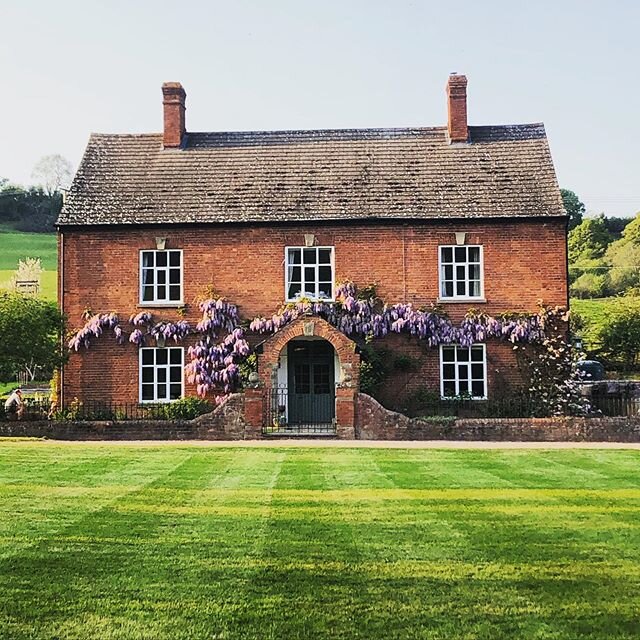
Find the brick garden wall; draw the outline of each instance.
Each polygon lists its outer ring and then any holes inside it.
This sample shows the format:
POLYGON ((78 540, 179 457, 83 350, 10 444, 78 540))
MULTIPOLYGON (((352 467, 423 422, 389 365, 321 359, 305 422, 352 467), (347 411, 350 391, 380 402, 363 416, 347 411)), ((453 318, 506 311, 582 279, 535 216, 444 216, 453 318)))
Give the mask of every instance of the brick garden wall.
MULTIPOLYGON (((565 221, 561 220, 485 221, 467 220, 463 222, 432 222, 421 224, 328 224, 238 227, 176 227, 62 230, 59 273, 63 276, 63 311, 67 314, 71 328, 82 326, 81 313, 88 308, 96 312, 116 311, 123 319, 138 311, 139 250, 155 248, 155 236, 167 237, 167 248, 179 248, 184 250, 184 299, 187 304, 184 317, 173 308, 145 306, 157 320, 187 320, 194 325, 200 317, 195 300, 213 284, 214 291, 238 305, 242 317, 249 319, 261 314, 272 314, 284 300, 284 249, 288 245, 304 246, 304 234, 314 233, 317 245, 335 245, 336 279, 350 279, 363 286, 375 282, 379 296, 390 303, 406 301, 419 306, 434 303, 438 296, 438 244, 455 244, 454 231, 467 231, 467 243, 484 245, 484 278, 486 303, 472 305, 491 314, 507 311, 535 311, 539 299, 550 305, 567 305, 565 221)), ((138 371, 137 348, 131 344, 117 346, 108 334, 95 342, 90 351, 72 355, 63 377, 65 401, 98 399, 132 403, 138 401, 138 371)), ((445 307, 452 319, 462 318, 470 303, 446 303, 445 307)), ((434 379, 433 360, 424 367, 428 380, 434 379)), ((497 368, 512 365, 500 356, 497 368)), ((187 394, 193 395, 196 390, 187 386, 187 394)))
POLYGON ((540 418, 463 418, 432 420, 413 418, 388 410, 368 395, 360 393, 356 399, 355 438, 363 440, 443 440, 466 441, 513 441, 517 442, 534 441, 553 442, 557 441, 580 442, 640 442, 640 417, 614 417, 592 418, 564 417, 540 418))

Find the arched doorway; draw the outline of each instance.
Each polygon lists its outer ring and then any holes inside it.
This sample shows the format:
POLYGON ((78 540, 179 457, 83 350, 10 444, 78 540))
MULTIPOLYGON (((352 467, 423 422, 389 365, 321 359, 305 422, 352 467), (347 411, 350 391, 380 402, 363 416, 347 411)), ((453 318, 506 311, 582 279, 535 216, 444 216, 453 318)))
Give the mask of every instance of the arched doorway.
POLYGON ((263 433, 335 435, 337 427, 352 428, 354 402, 358 384, 360 358, 355 343, 324 320, 316 317, 305 316, 295 321, 266 340, 258 351, 258 372, 264 392, 263 433))
POLYGON ((333 423, 335 414, 336 355, 333 346, 327 341, 321 338, 298 338, 288 342, 286 359, 281 357, 281 367, 285 369, 287 393, 287 420, 290 425, 329 425, 333 423))

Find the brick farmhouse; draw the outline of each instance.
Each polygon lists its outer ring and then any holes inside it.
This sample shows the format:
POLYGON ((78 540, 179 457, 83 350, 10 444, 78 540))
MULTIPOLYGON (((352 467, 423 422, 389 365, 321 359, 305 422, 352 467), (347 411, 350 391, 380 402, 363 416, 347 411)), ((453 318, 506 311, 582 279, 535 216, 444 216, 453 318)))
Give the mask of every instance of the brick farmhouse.
MULTIPOLYGON (((59 299, 72 327, 80 324, 83 311, 116 312, 121 319, 147 309, 155 320, 199 322, 198 300, 210 290, 236 304, 243 319, 272 315, 282 305, 302 297, 332 301, 338 282, 349 280, 362 287, 375 283, 377 295, 387 303, 439 304, 453 320, 460 320, 471 307, 493 315, 508 311, 535 312, 540 299, 547 305, 567 306, 567 223, 543 124, 468 126, 466 77, 452 74, 447 82, 448 126, 421 128, 209 133, 187 132, 185 122, 185 91, 179 83, 163 84, 164 132, 155 135, 92 134, 59 219, 59 299)), ((289 394, 288 419, 351 422, 359 380, 359 350, 352 340, 320 318, 301 318, 272 336, 251 336, 258 353, 258 379, 253 390, 255 397, 278 385, 289 394)), ((89 349, 73 352, 61 375, 60 397, 65 406, 73 399, 125 403, 163 402, 197 393, 182 373, 192 336, 175 345, 117 343, 98 339, 89 349)), ((516 386, 519 376, 511 345, 495 340, 469 347, 444 346, 429 348, 406 335, 391 335, 381 341, 389 353, 410 355, 417 364, 410 372, 392 371, 379 391, 379 400, 394 408, 406 395, 424 388, 445 397, 466 394, 481 401, 516 386)), ((254 419, 266 421, 256 403, 254 419)))

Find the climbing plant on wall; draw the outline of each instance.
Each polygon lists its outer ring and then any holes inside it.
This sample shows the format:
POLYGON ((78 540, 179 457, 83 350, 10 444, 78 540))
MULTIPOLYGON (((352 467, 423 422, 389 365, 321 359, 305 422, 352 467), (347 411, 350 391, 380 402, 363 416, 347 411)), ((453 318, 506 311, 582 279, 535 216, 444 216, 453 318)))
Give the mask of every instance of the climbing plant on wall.
MULTIPOLYGON (((443 344, 457 344, 467 346, 490 339, 504 340, 517 346, 530 345, 548 345, 552 335, 563 343, 562 328, 569 316, 561 307, 547 308, 541 305, 536 314, 504 314, 496 317, 471 309, 457 325, 438 307, 418 308, 411 304, 386 304, 375 295, 375 289, 368 287, 362 294, 353 282, 344 282, 336 288, 336 302, 315 302, 305 299, 284 305, 270 317, 256 317, 248 323, 249 331, 259 334, 273 334, 303 315, 314 315, 322 318, 348 336, 369 341, 394 333, 411 335, 433 347, 443 344)), ((128 335, 128 341, 142 347, 152 339, 155 344, 172 340, 177 343, 190 335, 199 335, 198 341, 187 350, 190 360, 185 368, 188 381, 196 385, 197 394, 203 397, 212 392, 219 392, 222 398, 237 388, 240 377, 240 365, 251 352, 237 307, 221 296, 202 301, 199 306, 203 316, 194 328, 185 321, 175 323, 165 321, 155 322, 149 311, 130 316, 129 323, 133 329, 128 335)), ((89 348, 92 341, 111 328, 117 343, 124 344, 127 335, 116 313, 93 314, 87 311, 85 325, 69 339, 69 348, 78 351, 81 347, 89 348)), ((560 353, 566 360, 572 356, 568 344, 560 353)), ((572 368, 568 360, 562 370, 564 375, 572 368)), ((539 353, 545 353, 549 349, 543 348, 539 353)))

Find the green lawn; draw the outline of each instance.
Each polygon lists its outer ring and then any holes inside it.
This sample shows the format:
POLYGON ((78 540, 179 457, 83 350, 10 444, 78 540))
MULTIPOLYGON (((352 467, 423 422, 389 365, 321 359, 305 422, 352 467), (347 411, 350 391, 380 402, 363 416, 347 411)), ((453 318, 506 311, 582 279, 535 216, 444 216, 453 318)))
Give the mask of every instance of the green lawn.
POLYGON ((340 638, 527 639, 640 638, 640 451, 590 450, 536 451, 268 448, 85 444, 3 441, 0 446, 0 637, 15 639, 131 639, 340 638))

